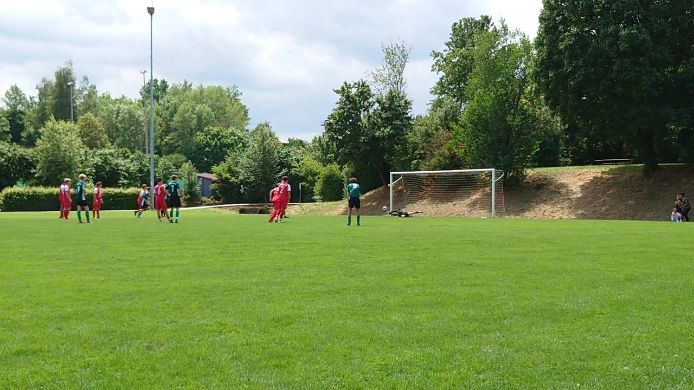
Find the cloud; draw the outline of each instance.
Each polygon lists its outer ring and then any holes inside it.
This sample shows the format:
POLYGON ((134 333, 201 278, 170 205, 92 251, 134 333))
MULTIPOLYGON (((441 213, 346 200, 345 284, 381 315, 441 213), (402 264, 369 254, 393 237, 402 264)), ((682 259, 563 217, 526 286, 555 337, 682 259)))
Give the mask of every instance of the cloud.
MULTIPOLYGON (((413 48, 407 72, 409 96, 414 100, 414 113, 424 113, 431 98, 429 92, 437 77, 431 71, 431 50, 441 50, 450 33, 450 26, 460 18, 488 13, 496 18, 505 17, 509 25, 534 36, 542 0, 517 2, 509 0, 472 1, 440 0, 434 3, 422 0, 379 0, 371 2, 300 0, 229 1, 221 0, 169 0, 155 2, 154 27, 154 76, 178 83, 185 79, 195 84, 235 85, 240 87, 254 123, 269 120, 280 137, 309 137, 322 131, 321 124, 334 105, 336 97, 333 92, 342 82, 358 80, 380 64, 382 41, 403 40, 413 48)), ((0 19, 0 47, 4 48, 0 62, 0 94, 12 84, 18 84, 28 95, 36 95, 35 86, 43 77, 52 77, 55 69, 71 59, 78 76, 86 75, 103 92, 135 98, 142 83, 140 70, 149 68, 149 16, 146 11, 149 1, 27 0, 5 4, 0 19)))

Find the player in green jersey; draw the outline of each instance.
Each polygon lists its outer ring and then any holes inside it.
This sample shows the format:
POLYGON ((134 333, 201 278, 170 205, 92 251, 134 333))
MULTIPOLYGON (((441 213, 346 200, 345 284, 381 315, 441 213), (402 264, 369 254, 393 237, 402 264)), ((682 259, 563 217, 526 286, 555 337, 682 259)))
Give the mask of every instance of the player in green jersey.
POLYGON ((90 218, 89 208, 86 195, 86 175, 80 173, 79 177, 79 181, 76 185, 76 189, 75 191, 76 195, 77 211, 77 215, 79 223, 83 223, 81 213, 82 210, 86 211, 86 217, 87 223, 91 223, 90 218))
POLYGON ((172 175, 171 180, 166 186, 166 190, 168 197, 168 206, 170 209, 170 217, 169 222, 174 223, 178 223, 179 221, 181 202, 183 196, 183 192, 181 187, 178 181, 177 175, 172 175), (175 218, 173 213, 174 208, 176 213, 175 218))
POLYGON ((356 178, 353 177, 349 179, 349 184, 347 185, 348 201, 348 226, 352 225, 351 224, 352 216, 352 210, 356 208, 356 218, 357 226, 360 226, 360 216, 359 212, 360 208, 360 202, 361 190, 356 178))

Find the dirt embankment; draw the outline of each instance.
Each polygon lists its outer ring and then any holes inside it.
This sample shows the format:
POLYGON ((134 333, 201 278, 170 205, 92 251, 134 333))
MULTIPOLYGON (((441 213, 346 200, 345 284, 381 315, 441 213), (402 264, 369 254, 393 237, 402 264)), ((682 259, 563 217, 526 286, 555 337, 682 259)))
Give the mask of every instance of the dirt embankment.
MULTIPOLYGON (((688 197, 694 196, 694 170, 683 166, 665 166, 648 178, 643 176, 640 166, 607 166, 605 167, 582 167, 558 168, 531 170, 523 184, 514 186, 508 185, 504 188, 505 210, 505 217, 560 219, 564 218, 591 219, 638 220, 667 220, 672 209, 676 193, 681 192, 691 192, 688 197)), ((362 195, 362 215, 383 215, 382 207, 388 204, 388 190, 384 187, 362 195)), ((424 214, 443 215, 472 215, 455 201, 445 203, 438 200, 429 205, 418 203, 417 207, 437 211, 424 214)), ((346 214, 346 202, 324 203, 319 206, 303 206, 307 212, 311 213, 313 209, 320 214, 333 215, 346 214)))

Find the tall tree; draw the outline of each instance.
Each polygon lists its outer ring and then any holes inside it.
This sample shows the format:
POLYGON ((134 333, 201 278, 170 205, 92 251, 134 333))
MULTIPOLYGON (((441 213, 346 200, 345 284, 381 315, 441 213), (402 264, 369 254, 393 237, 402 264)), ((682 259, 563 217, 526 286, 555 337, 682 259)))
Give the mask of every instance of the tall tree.
POLYGON ((202 172, 210 172, 211 168, 225 160, 226 156, 231 152, 239 152, 245 148, 248 136, 246 131, 232 128, 227 128, 210 126, 195 134, 193 143, 191 160, 196 167, 202 172))
POLYGON ((244 189, 244 196, 247 201, 253 202, 264 201, 266 198, 267 192, 277 184, 279 178, 278 155, 279 151, 282 146, 279 140, 268 123, 259 123, 249 134, 249 144, 239 164, 241 172, 241 179, 244 189))
POLYGON ((691 88, 694 78, 694 51, 690 48, 694 38, 694 12, 689 0, 650 1, 568 0, 545 0, 541 15, 537 46, 539 57, 536 76, 551 106, 556 108, 570 128, 578 128, 585 132, 597 132, 607 139, 623 139, 638 150, 638 155, 644 161, 645 172, 649 173, 658 167, 659 155, 656 145, 662 140, 670 137, 675 123, 692 123, 687 119, 694 105, 694 93, 691 88))
POLYGON ((12 143, 20 143, 22 140, 22 135, 30 124, 27 117, 30 106, 29 100, 21 89, 16 85, 12 85, 5 93, 4 97, 2 99, 7 109, 7 118, 9 123, 12 143))
POLYGON ((89 112, 81 116, 77 122, 77 126, 79 130, 79 134, 82 141, 85 146, 90 149, 100 149, 110 146, 110 141, 108 137, 104 126, 99 119, 89 112))
POLYGON ((378 95, 384 96, 390 92, 396 92, 406 96, 406 88, 407 82, 404 74, 409 58, 412 49, 406 45, 404 41, 394 42, 386 44, 382 43, 383 60, 381 66, 370 72, 373 88, 378 95))
POLYGON ((36 151, 37 166, 36 177, 39 184, 48 185, 54 185, 61 182, 64 177, 74 177, 78 172, 84 157, 84 147, 79 137, 79 132, 77 126, 73 123, 61 121, 50 120, 41 131, 41 137, 37 143, 36 151))

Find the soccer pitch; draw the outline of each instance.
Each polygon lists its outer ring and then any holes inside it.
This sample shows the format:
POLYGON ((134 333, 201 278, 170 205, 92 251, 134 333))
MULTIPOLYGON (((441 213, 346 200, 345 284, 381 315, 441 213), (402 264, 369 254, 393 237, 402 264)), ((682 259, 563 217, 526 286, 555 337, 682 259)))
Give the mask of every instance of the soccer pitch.
POLYGON ((363 217, 361 227, 346 227, 346 217, 295 216, 280 224, 267 224, 267 216, 242 216, 222 211, 182 211, 180 225, 157 223, 151 211, 136 221, 130 212, 103 212, 103 218, 92 225, 77 225, 74 211, 68 224, 58 220, 58 213, 0 213, 1 258, 0 279, 0 388, 241 388, 694 388, 694 224, 561 220, 557 221, 363 217))

